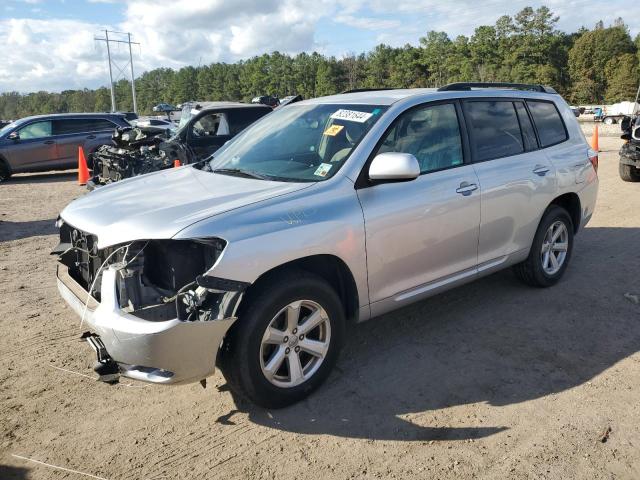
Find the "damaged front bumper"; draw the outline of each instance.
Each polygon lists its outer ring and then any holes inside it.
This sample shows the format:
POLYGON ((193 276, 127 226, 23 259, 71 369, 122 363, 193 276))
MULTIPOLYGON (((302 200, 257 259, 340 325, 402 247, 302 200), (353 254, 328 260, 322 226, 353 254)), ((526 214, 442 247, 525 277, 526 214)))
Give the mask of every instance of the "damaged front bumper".
POLYGON ((143 319, 122 310, 118 300, 118 266, 110 266, 102 273, 100 303, 94 298, 69 274, 68 267, 60 263, 57 270, 57 284, 61 295, 93 333, 99 337, 110 359, 116 363, 121 374, 130 378, 160 384, 175 384, 196 382, 214 373, 218 349, 225 335, 236 319, 235 312, 242 295, 241 291, 224 294, 217 311, 206 321, 174 318, 161 320, 143 319))
POLYGON ((640 142, 633 140, 623 145, 620 150, 620 163, 623 164, 632 166, 636 168, 640 169, 640 142))

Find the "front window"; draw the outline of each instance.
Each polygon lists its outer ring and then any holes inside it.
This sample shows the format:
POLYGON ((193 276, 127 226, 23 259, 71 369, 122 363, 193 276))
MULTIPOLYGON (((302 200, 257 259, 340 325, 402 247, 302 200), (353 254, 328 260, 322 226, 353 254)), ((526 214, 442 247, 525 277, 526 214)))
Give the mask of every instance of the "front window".
POLYGON ((226 136, 230 135, 230 128, 226 113, 213 113, 202 116, 194 123, 191 130, 192 137, 197 138, 221 136, 226 136))
POLYGON ((41 138, 50 137, 52 134, 52 125, 51 121, 41 121, 39 122, 32 123, 20 129, 19 132, 20 138, 23 140, 41 138))
POLYGON ((385 137, 377 153, 396 152, 413 154, 418 161, 421 174, 427 173, 457 166, 463 164, 463 158, 462 143, 456 109, 453 104, 442 104, 438 105, 429 105, 413 109, 401 115, 396 121, 385 137))
POLYGON ((325 104, 310 104, 308 105, 291 105, 271 113, 245 130, 238 136, 219 151, 210 163, 212 170, 219 173, 245 175, 292 182, 320 181, 330 178, 338 171, 364 136, 388 108, 384 106, 368 105, 325 104))

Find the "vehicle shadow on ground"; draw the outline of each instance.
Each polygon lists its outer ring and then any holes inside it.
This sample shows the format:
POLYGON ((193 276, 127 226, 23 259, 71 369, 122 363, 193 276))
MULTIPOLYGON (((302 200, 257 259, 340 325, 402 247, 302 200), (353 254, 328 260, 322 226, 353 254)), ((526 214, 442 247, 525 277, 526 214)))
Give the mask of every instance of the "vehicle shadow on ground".
POLYGON ((77 171, 73 170, 69 170, 65 171, 60 171, 44 173, 30 174, 17 174, 13 176, 8 180, 0 185, 0 189, 2 185, 37 183, 54 183, 72 181, 77 180, 77 171))
MULTIPOLYGON (((571 265, 562 282, 550 289, 530 288, 519 283, 509 271, 504 271, 401 310, 348 329, 348 338, 336 371, 323 386, 307 400, 286 409, 267 411, 255 407, 240 399, 235 399, 238 409, 248 412, 250 420, 262 425, 291 432, 384 440, 461 440, 485 437, 512 427, 494 420, 490 426, 481 416, 461 417, 453 410, 456 406, 484 403, 499 407, 537 399, 580 386, 616 363, 640 350, 640 307, 624 297, 627 292, 640 294, 640 284, 628 285, 629 272, 640 271, 640 250, 629 250, 628 245, 640 245, 640 228, 589 228, 579 234, 571 265)), ((227 422, 231 421, 228 413, 220 418, 227 422)), ((479 405, 478 412, 486 412, 486 407, 479 405)))
POLYGON ((25 480, 29 478, 29 470, 25 468, 19 467, 14 467, 0 464, 0 479, 5 480, 25 480))
POLYGON ((56 218, 39 220, 20 222, 6 221, 0 220, 0 242, 16 240, 38 236, 42 236, 56 234, 58 230, 55 226, 56 218))

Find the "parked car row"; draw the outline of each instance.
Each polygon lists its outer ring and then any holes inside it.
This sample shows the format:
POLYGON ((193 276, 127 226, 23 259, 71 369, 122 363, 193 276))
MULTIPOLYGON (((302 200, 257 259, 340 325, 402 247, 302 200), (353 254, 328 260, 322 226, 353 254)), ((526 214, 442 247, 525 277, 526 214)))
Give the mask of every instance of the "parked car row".
MULTIPOLYGON (((68 169, 77 167, 78 147, 82 147, 89 160, 89 166, 96 166, 90 188, 133 176, 173 166, 175 159, 185 164, 200 160, 214 152, 227 141, 253 122, 272 111, 272 107, 260 103, 248 104, 233 102, 188 102, 183 104, 180 120, 177 125, 169 119, 153 118, 138 119, 137 115, 129 113, 56 114, 27 117, 4 126, 0 131, 0 182, 17 173, 68 169), (158 142, 150 138, 157 136, 164 141, 158 142), (151 139, 147 143, 139 141, 144 137, 151 139), (122 142, 126 138, 131 138, 132 142, 122 142), (132 127, 136 129, 134 134, 129 133, 132 127)), ((167 104, 160 104, 153 108, 165 112, 175 111, 175 107, 167 104)), ((300 96, 287 97, 286 103, 298 101, 300 96)))
POLYGON ((161 385, 204 381, 219 366, 234 391, 265 407, 282 407, 305 398, 329 376, 347 336, 346 324, 369 319, 510 266, 527 285, 549 287, 560 281, 570 262, 576 237, 593 215, 597 193, 597 153, 589 148, 571 109, 553 89, 537 85, 463 83, 432 89, 362 91, 302 101, 273 111, 249 125, 232 126, 236 107, 226 109, 227 119, 200 110, 179 129, 206 151, 210 137, 223 137, 213 157, 179 168, 155 172, 99 189, 72 202, 60 213, 57 280, 61 295, 81 318, 88 331, 83 336, 96 353, 96 371, 103 380, 114 381, 120 375, 161 385))

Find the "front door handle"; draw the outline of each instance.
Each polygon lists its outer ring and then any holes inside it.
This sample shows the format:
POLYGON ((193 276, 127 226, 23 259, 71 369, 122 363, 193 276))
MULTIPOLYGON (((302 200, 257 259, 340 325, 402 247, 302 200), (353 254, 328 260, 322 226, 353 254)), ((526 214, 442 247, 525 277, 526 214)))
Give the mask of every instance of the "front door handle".
POLYGON ((534 169, 533 168, 533 173, 534 173, 539 176, 544 176, 548 173, 550 169, 546 166, 542 165, 536 165, 534 169))
POLYGON ((48 141, 44 141, 44 144, 50 145, 55 143, 55 141, 53 140, 46 140, 48 141))
POLYGON ((89 135, 85 138, 90 139, 94 139, 96 138, 95 135, 89 135))
POLYGON ((469 196, 474 191, 478 189, 477 185, 472 183, 466 182, 462 182, 458 188, 456 189, 456 193, 461 194, 464 196, 469 196))

